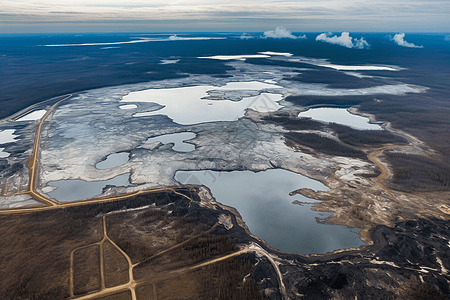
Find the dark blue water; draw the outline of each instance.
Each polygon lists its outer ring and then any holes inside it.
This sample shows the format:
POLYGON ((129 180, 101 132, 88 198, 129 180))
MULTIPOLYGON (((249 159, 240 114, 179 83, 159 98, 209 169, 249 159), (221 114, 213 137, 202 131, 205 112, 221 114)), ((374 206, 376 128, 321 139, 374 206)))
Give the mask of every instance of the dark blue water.
MULTIPOLYGON (((188 76, 186 74, 212 74, 222 77, 230 67, 223 61, 197 59, 197 56, 244 54, 255 54, 260 51, 290 52, 295 55, 316 58, 325 58, 336 64, 382 64, 395 65, 408 69, 398 72, 374 71, 365 73, 386 76, 394 79, 401 78, 402 82, 425 85, 433 88, 435 93, 441 96, 447 94, 450 83, 450 43, 442 34, 407 34, 405 38, 408 42, 424 46, 424 48, 407 48, 398 46, 389 39, 390 33, 371 34, 363 33, 350 33, 355 38, 364 37, 371 46, 369 49, 349 49, 341 46, 315 41, 316 33, 306 33, 307 39, 264 39, 258 38, 243 40, 239 38, 242 33, 218 34, 206 33, 178 34, 177 37, 221 37, 226 39, 166 41, 112 45, 57 47, 46 47, 41 45, 127 42, 144 38, 167 39, 171 34, 154 35, 150 34, 118 33, 120 34, 56 34, 34 35, 0 35, 0 117, 4 117, 33 103, 63 94, 99 87, 188 76), (161 59, 179 59, 179 63, 160 65, 161 59)), ((333 84, 338 78, 349 81, 349 77, 327 76, 325 81, 319 77, 315 81, 333 84)), ((263 59, 249 59, 249 63, 287 65, 263 59)), ((307 67, 321 71, 330 71, 299 63, 290 63, 289 66, 307 67)), ((356 83, 364 86, 365 79, 359 79, 356 83)), ((262 35, 255 32, 254 37, 262 35)))

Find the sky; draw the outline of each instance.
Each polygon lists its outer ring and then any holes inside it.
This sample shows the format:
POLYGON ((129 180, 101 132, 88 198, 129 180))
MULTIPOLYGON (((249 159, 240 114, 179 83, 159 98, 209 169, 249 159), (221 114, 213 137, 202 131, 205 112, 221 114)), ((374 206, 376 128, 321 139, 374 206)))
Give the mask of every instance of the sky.
POLYGON ((0 0, 0 33, 88 32, 206 32, 210 31, 231 32, 261 32, 283 26, 293 32, 346 31, 361 32, 429 32, 448 33, 450 29, 450 0, 444 0, 325 0, 299 0, 295 1, 271 0, 248 0, 244 3, 240 0, 177 0, 173 1, 151 0, 0 0))

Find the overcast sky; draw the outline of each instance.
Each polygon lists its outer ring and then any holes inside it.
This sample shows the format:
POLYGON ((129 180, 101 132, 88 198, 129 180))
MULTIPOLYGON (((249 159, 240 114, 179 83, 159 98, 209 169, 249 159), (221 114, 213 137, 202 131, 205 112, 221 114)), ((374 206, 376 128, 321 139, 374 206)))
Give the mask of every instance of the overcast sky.
POLYGON ((283 26, 294 32, 342 31, 377 32, 450 32, 450 0, 358 0, 301 0, 295 1, 271 0, 252 0, 243 2, 242 0, 178 0, 165 3, 160 0, 0 0, 0 33, 25 32, 158 32, 215 31, 243 32, 272 30, 278 26, 283 26))

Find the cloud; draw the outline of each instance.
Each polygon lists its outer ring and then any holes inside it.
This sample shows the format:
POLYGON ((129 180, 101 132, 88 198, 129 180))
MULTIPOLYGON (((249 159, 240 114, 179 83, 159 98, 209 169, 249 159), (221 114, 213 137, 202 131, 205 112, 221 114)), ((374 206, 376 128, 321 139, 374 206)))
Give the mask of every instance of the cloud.
POLYGON ((393 38, 390 40, 392 40, 397 44, 400 46, 414 48, 423 48, 423 46, 419 46, 415 45, 412 43, 408 43, 408 42, 404 40, 405 34, 406 33, 397 33, 399 34, 395 34, 393 38))
POLYGON ((264 33, 264 37, 267 38, 279 38, 277 39, 284 38, 288 38, 295 39, 300 38, 302 39, 307 37, 304 35, 300 37, 298 37, 294 35, 289 31, 282 26, 278 26, 274 31, 265 31, 264 33))
POLYGON ((370 46, 366 40, 362 37, 358 40, 357 38, 354 38, 355 46, 355 48, 360 49, 369 48, 370 46))
POLYGON ((353 48, 360 49, 369 48, 370 46, 367 42, 363 37, 359 39, 350 37, 349 32, 342 32, 340 36, 335 35, 335 36, 330 37, 331 33, 323 33, 319 35, 316 37, 316 41, 321 41, 329 43, 334 44, 340 45, 349 48, 353 48))

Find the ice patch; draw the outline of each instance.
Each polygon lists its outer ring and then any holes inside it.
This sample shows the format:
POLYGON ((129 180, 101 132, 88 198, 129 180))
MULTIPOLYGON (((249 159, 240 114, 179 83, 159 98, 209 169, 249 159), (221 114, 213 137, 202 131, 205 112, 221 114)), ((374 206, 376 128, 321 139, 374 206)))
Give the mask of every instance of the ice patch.
POLYGON ((227 39, 224 37, 190 37, 186 38, 173 35, 167 38, 140 38, 135 40, 118 42, 93 43, 70 44, 56 44, 42 45, 40 46, 53 47, 59 47, 82 46, 99 46, 118 45, 126 44, 145 43, 150 42, 173 41, 181 41, 200 40, 227 39))
POLYGON ((13 129, 8 129, 6 130, 0 131, 0 144, 3 144, 13 142, 17 140, 15 139, 19 136, 18 135, 14 135, 15 130, 13 129))
POLYGON ((31 113, 26 115, 26 116, 19 118, 21 119, 16 120, 17 122, 24 121, 34 121, 39 120, 45 115, 47 111, 45 110, 38 110, 31 113))
POLYGON ((349 113, 346 109, 338 108, 316 108, 300 113, 297 117, 308 117, 313 119, 319 121, 327 123, 336 123, 348 126, 356 129, 363 130, 383 130, 380 126, 376 124, 370 124, 368 118, 356 115, 349 113))
POLYGON ((50 47, 62 47, 81 46, 99 46, 118 45, 127 44, 144 43, 152 41, 151 39, 139 39, 137 40, 126 41, 120 42, 115 42, 95 43, 91 43, 71 44, 53 44, 43 45, 41 46, 50 47))
POLYGON ((266 51, 264 52, 258 52, 258 54, 248 55, 220 55, 205 57, 199 57, 197 58, 207 59, 228 60, 237 60, 244 61, 249 58, 268 58, 272 56, 281 56, 290 57, 294 55, 291 53, 274 52, 270 51, 266 51))
POLYGON ((227 38, 225 37, 180 37, 175 34, 166 39, 162 39, 159 41, 166 41, 164 40, 173 41, 181 41, 200 40, 222 40, 227 38))
POLYGON ((137 105, 133 104, 127 104, 129 105, 124 105, 118 107, 123 110, 128 110, 137 108, 137 105))
POLYGON ((258 52, 259 54, 273 56, 283 56, 290 57, 294 55, 291 53, 284 53, 268 51, 264 51, 266 52, 258 52))
POLYGON ((277 82, 273 80, 264 80, 264 82, 272 84, 277 84, 277 82))
POLYGON ((251 81, 249 82, 230 82, 225 85, 226 86, 219 87, 215 87, 212 89, 217 90, 252 90, 273 89, 277 89, 282 88, 282 86, 264 83, 257 81, 251 81))
POLYGON ((293 62, 297 62, 309 64, 324 67, 331 68, 336 70, 349 71, 368 71, 372 70, 379 71, 398 71, 402 69, 402 68, 395 66, 381 66, 363 65, 365 66, 359 65, 360 66, 352 65, 340 65, 329 63, 329 61, 325 59, 312 59, 304 57, 289 59, 289 61, 293 62))
POLYGON ((387 71, 397 71, 399 70, 391 67, 381 66, 359 66, 341 65, 329 64, 325 64, 320 66, 325 67, 331 68, 337 70, 353 71, 368 70, 387 71))
POLYGON ((10 153, 4 152, 2 151, 6 148, 0 148, 0 158, 5 158, 10 156, 10 153))
POLYGON ((163 59, 160 64, 162 65, 169 64, 175 64, 180 61, 178 60, 180 59, 173 60, 169 60, 163 59))
POLYGON ((226 60, 237 60, 244 61, 249 58, 268 58, 271 56, 267 55, 263 55, 261 54, 259 55, 220 55, 205 57, 198 57, 198 58, 203 59, 207 59, 226 60))

